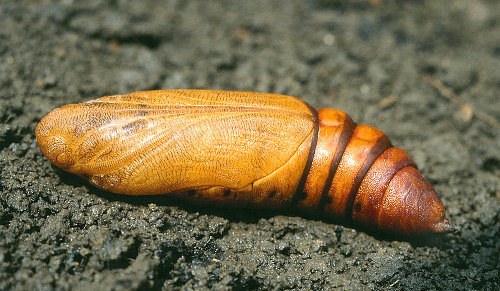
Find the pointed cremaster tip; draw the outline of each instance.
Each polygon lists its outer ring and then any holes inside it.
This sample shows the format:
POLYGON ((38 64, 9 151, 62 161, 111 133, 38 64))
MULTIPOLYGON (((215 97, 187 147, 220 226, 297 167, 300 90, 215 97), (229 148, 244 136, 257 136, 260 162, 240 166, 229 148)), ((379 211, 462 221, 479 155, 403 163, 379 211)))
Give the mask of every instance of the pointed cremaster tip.
POLYGON ((434 225, 434 231, 438 233, 449 233, 457 231, 458 229, 454 226, 445 218, 445 219, 439 222, 434 225))

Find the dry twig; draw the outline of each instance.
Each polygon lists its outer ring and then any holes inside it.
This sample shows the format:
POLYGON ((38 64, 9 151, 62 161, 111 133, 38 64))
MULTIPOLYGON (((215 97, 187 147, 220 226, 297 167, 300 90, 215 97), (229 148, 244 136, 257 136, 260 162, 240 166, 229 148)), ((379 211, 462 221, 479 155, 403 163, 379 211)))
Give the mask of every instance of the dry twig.
POLYGON ((493 127, 500 128, 500 122, 490 115, 473 107, 472 105, 464 101, 454 94, 451 89, 444 85, 442 81, 436 78, 427 75, 425 78, 432 86, 436 88, 441 95, 460 107, 462 115, 467 122, 475 115, 479 119, 487 123, 493 127))

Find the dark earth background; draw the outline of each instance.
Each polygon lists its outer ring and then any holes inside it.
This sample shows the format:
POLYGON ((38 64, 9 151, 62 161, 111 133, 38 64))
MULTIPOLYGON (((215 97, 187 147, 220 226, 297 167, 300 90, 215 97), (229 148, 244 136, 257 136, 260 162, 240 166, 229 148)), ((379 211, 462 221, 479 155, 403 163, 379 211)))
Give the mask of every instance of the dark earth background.
POLYGON ((500 290, 500 246, 500 0, 419 1, 329 1, 325 0, 307 1, 34 1, 0 0, 0 290, 33 290, 224 289, 311 289, 500 290), (286 213, 271 213, 225 209, 209 209, 173 201, 166 196, 134 198, 107 193, 88 186, 85 182, 52 166, 39 150, 33 133, 38 120, 55 107, 112 94, 160 88, 202 88, 273 92, 297 96, 317 107, 336 107, 348 112, 356 121, 384 129, 395 145, 407 150, 442 197, 451 221, 460 229, 456 233, 412 239, 386 236, 286 213))

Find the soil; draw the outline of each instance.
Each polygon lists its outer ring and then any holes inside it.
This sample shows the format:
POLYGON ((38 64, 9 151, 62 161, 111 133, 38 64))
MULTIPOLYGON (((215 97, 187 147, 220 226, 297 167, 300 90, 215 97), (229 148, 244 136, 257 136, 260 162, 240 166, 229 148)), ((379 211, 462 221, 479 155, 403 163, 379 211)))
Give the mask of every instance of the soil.
POLYGON ((0 13, 0 290, 261 289, 285 289, 500 290, 500 1, 490 0, 422 1, 371 0, 257 1, 49 1, 3 0, 0 13), (84 181, 52 166, 39 149, 33 132, 38 121, 51 110, 64 104, 86 101, 100 96, 162 88, 201 88, 271 92, 297 96, 317 107, 336 107, 348 112, 357 122, 373 125, 385 131, 395 145, 406 149, 441 196, 451 222, 460 229, 455 233, 415 238, 387 237, 373 232, 285 213, 216 209, 184 204, 165 197, 127 197, 96 190, 84 181))

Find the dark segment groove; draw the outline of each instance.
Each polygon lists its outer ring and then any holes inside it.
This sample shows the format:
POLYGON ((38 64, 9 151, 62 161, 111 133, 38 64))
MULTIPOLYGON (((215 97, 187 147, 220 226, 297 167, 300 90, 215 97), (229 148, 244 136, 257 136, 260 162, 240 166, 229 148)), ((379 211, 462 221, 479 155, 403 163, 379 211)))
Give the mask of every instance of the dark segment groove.
POLYGON ((307 193, 305 191, 305 184, 311 168, 316 148, 318 139, 319 131, 319 123, 318 114, 316 110, 309 105, 308 106, 314 117, 314 131, 310 147, 309 154, 305 167, 298 185, 294 195, 290 202, 290 206, 294 206, 301 200, 307 197, 307 193))
POLYGON ((386 150, 393 146, 389 140, 386 135, 379 138, 373 147, 371 148, 369 153, 365 159, 361 168, 356 175, 355 179, 355 183, 348 196, 348 199, 346 203, 345 213, 346 221, 351 221, 352 217, 352 213, 354 201, 359 188, 362 181, 371 166, 380 155, 386 150))
POLYGON ((324 187, 322 193, 318 207, 318 213, 322 214, 324 210, 325 205, 332 202, 332 198, 328 196, 328 193, 334 178, 336 172, 348 143, 352 136, 356 127, 356 123, 354 123, 350 117, 346 116, 346 120, 344 122, 344 127, 339 138, 334 158, 331 163, 329 173, 324 187))
MULTIPOLYGON (((399 160, 396 164, 391 167, 392 171, 388 177, 388 179, 384 180, 387 182, 382 186, 384 187, 383 191, 384 193, 380 201, 384 201, 387 189, 394 176, 401 170, 406 167, 410 166, 416 168, 417 170, 417 167, 414 161, 408 156, 406 158, 399 160)), ((355 211, 355 206, 354 206, 348 219, 352 219, 353 211, 355 211)), ((356 210, 357 213, 361 210, 356 210)), ((390 148, 386 149, 387 150, 390 148)))

